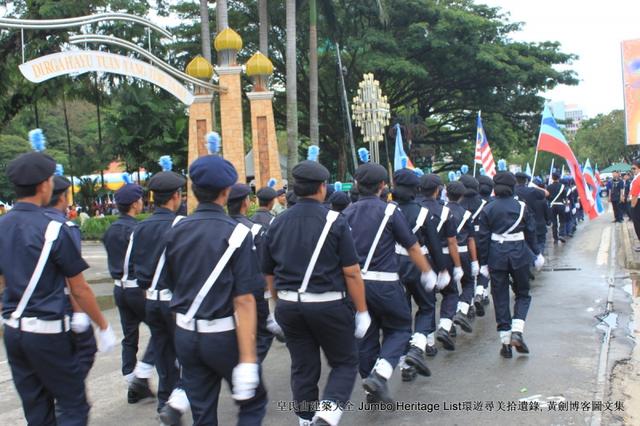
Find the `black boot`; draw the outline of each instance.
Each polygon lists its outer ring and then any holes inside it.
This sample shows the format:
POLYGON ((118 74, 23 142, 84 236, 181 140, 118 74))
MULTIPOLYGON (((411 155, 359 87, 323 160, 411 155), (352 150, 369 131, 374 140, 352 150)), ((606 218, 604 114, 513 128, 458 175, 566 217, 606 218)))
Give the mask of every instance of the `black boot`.
POLYGON ((443 346, 446 350, 450 350, 451 351, 455 350, 455 344, 453 340, 452 340, 449 332, 448 332, 443 328, 439 328, 436 333, 436 339, 443 344, 443 346))
POLYGON ((434 345, 427 345, 425 349, 425 355, 429 357, 434 357, 436 356, 438 351, 436 346, 434 345))
POLYGON ((149 386, 148 379, 143 379, 135 377, 129 385, 128 389, 127 398, 129 404, 134 404, 144 399, 148 398, 152 398, 155 396, 151 390, 149 386))
POLYGON ((500 351, 500 355, 505 358, 511 358, 513 357, 511 345, 502 344, 501 350, 500 351))
POLYGON ((363 381, 363 386, 366 391, 379 401, 392 404, 394 402, 389 393, 387 385, 387 380, 374 371, 367 377, 363 381))
POLYGON ((312 425, 315 426, 332 426, 327 421, 322 418, 318 417, 316 417, 313 421, 312 425))
POLYGON ((521 332, 512 332, 510 345, 514 347, 517 351, 517 352, 525 354, 529 354, 529 350, 527 345, 526 344, 523 339, 523 336, 521 332))
POLYGON ((419 348, 415 346, 411 346, 405 357, 405 363, 415 368, 418 373, 424 376, 431 376, 431 373, 427 365, 425 358, 424 352, 419 348))
POLYGON ((183 425, 181 421, 182 413, 169 405, 170 404, 165 404, 163 408, 159 411, 159 418, 163 425, 174 426, 178 426, 183 425))
POLYGON ((457 337, 457 327, 453 323, 449 332, 450 337, 454 338, 457 337))
POLYGON ((471 333, 473 330, 471 325, 471 321, 468 315, 458 311, 455 315, 453 319, 454 323, 460 325, 463 330, 468 333, 471 333))
POLYGON ((474 298, 474 304, 476 311, 476 313, 478 317, 482 317, 485 315, 485 311, 483 301, 483 296, 481 295, 476 295, 474 298))
POLYGON ((486 297, 483 297, 483 304, 486 306, 488 306, 490 303, 489 297, 488 296, 484 296, 486 297))
POLYGON ((418 374, 415 367, 408 365, 401 368, 401 373, 402 381, 405 382, 409 382, 414 381, 418 374))

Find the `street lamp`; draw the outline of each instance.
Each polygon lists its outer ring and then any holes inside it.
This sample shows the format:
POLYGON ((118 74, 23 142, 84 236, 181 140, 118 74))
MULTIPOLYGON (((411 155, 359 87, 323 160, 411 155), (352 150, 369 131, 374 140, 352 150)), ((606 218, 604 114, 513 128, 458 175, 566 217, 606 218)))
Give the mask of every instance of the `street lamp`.
POLYGON ((353 118, 356 126, 360 127, 364 142, 369 142, 369 150, 372 162, 380 163, 379 144, 384 138, 384 127, 389 124, 390 116, 390 107, 386 96, 382 95, 379 81, 375 80, 372 73, 367 73, 359 84, 357 95, 353 99, 352 107, 353 113, 353 118))

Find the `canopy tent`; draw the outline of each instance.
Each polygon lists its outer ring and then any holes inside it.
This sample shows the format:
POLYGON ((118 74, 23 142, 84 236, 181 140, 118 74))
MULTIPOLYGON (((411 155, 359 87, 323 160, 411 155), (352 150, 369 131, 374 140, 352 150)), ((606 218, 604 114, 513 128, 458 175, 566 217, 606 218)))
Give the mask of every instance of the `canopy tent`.
POLYGON ((605 173, 612 173, 616 171, 621 172, 630 172, 631 170, 631 166, 625 163, 615 163, 602 170, 600 170, 600 174, 605 173))

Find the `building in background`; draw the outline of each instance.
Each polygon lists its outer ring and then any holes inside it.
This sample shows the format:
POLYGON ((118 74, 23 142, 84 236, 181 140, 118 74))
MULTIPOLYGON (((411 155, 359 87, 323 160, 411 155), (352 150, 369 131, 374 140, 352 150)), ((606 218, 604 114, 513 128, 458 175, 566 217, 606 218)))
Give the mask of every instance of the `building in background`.
POLYGON ((549 103, 549 106, 553 115, 562 129, 563 129, 569 137, 574 137, 582 122, 586 118, 581 107, 574 104, 566 104, 561 101, 549 103))

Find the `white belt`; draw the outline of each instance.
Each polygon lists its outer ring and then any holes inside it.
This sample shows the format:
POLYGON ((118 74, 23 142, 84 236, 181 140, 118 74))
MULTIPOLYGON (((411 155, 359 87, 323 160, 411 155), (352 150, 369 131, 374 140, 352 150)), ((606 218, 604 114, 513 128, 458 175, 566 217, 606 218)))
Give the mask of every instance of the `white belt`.
POLYGON ((235 329, 235 322, 233 316, 232 316, 211 320, 193 319, 189 321, 185 320, 185 315, 177 312, 176 317, 176 325, 183 329, 191 331, 196 331, 200 333, 216 333, 228 331, 235 329))
POLYGON ((499 234, 493 233, 491 236, 492 241, 496 241, 500 243, 506 242, 522 241, 526 238, 525 237, 523 232, 516 232, 518 233, 508 234, 499 234))
POLYGON ((63 320, 42 320, 35 317, 27 317, 2 319, 5 325, 15 329, 20 329, 21 331, 42 334, 57 334, 69 331, 70 329, 70 318, 67 314, 63 320))
POLYGON ((480 228, 480 226, 478 225, 476 225, 474 226, 475 232, 479 232, 480 228))
MULTIPOLYGON (((408 256, 409 255, 406 249, 400 245, 396 243, 395 250, 396 254, 404 256, 408 256)), ((423 255, 425 255, 429 253, 428 248, 425 246, 421 246, 420 248, 423 255)))
POLYGON ((270 291, 264 291, 264 299, 267 300, 265 299, 269 299, 273 296, 272 295, 270 291))
POLYGON ((114 283, 114 285, 118 287, 129 288, 136 288, 138 287, 137 280, 126 280, 124 283, 120 280, 115 280, 114 283))
POLYGON ((400 278, 398 274, 394 272, 384 272, 368 271, 366 272, 362 272, 362 279, 370 281, 381 281, 388 282, 399 281, 400 278))
POLYGON ((323 302, 328 302, 332 301, 341 300, 345 298, 345 293, 337 291, 331 291, 320 293, 299 293, 296 291, 281 290, 277 292, 279 299, 291 302, 316 303, 323 302))
POLYGON ((551 203, 551 206, 564 206, 564 203, 558 202, 554 203, 551 203))
POLYGON ((171 290, 167 289, 162 289, 164 290, 147 290, 146 293, 146 298, 149 300, 166 301, 170 301, 172 298, 172 294, 171 290))
MULTIPOLYGON (((458 252, 461 253, 467 253, 468 251, 468 246, 458 246, 458 252)), ((443 250, 443 254, 449 254, 450 252, 448 247, 444 247, 443 250)))

